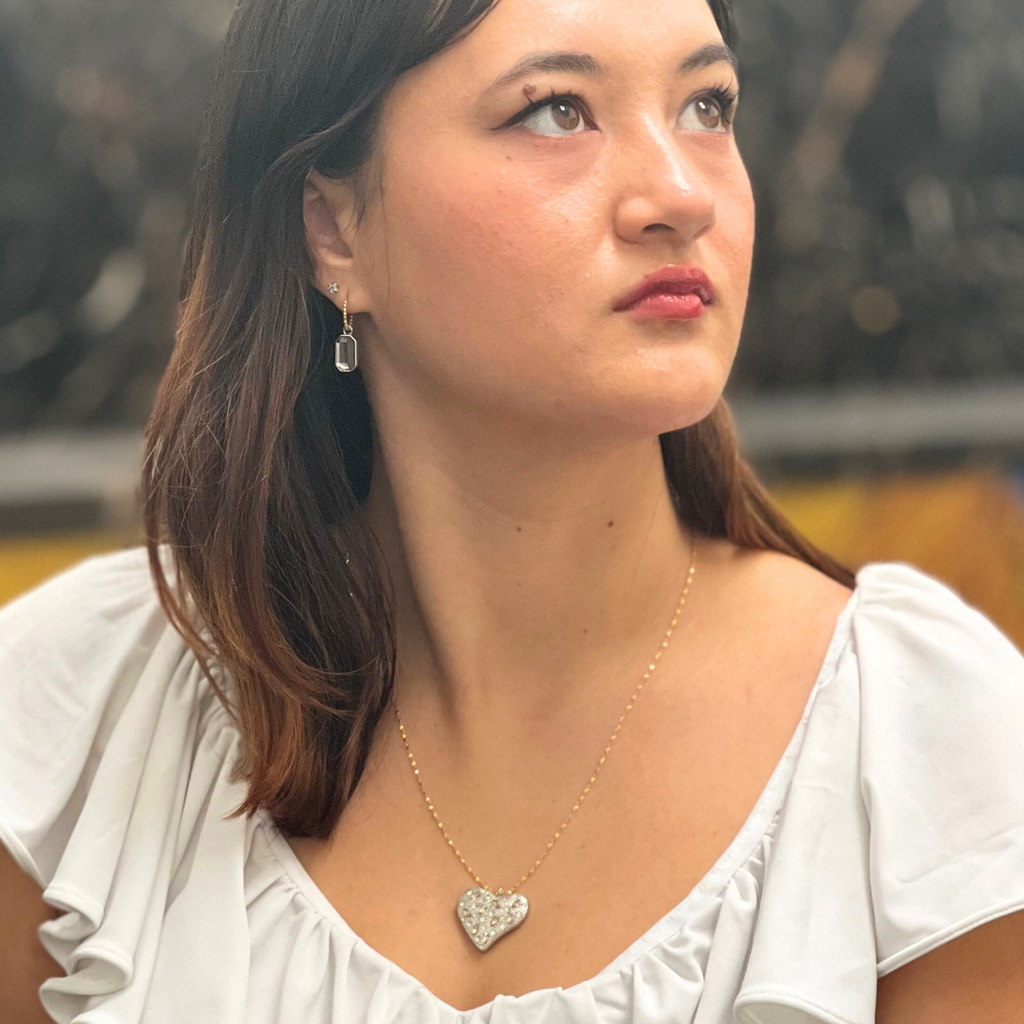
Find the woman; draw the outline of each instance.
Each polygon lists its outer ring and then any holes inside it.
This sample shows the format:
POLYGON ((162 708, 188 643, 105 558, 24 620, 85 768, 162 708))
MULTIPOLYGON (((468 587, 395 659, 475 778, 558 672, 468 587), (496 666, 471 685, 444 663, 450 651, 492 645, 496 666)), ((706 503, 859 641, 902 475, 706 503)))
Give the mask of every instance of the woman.
MULTIPOLYGON (((570 5, 553 0, 246 1, 234 15, 208 112, 177 344, 148 426, 143 485, 149 545, 88 559, 11 603, 0 614, 3 750, 0 754, 0 835, 25 877, 8 870, 9 905, 52 907, 39 938, 68 976, 50 965, 39 998, 52 1020, 115 1022, 507 1022, 920 1022, 1018 1019, 1024 939, 1024 658, 992 623, 939 581, 904 563, 870 563, 854 575, 802 538, 780 515, 741 457, 722 393, 738 346, 748 286, 755 218, 750 186, 732 131, 739 83, 724 0, 570 5)), ((9 964, 31 947, 34 910, 22 910, 6 936, 9 964)), ((2 988, 27 1008, 39 980, 9 967, 2 988)))

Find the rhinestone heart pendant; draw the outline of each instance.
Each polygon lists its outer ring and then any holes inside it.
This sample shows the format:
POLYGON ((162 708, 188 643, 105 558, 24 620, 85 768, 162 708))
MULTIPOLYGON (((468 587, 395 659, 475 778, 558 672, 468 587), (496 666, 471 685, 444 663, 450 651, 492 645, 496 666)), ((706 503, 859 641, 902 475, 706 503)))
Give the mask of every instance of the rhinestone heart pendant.
POLYGON ((480 951, 485 951, 500 938, 520 925, 528 913, 528 899, 520 893, 493 893, 483 888, 473 887, 462 893, 457 906, 457 913, 460 921, 469 937, 480 951))

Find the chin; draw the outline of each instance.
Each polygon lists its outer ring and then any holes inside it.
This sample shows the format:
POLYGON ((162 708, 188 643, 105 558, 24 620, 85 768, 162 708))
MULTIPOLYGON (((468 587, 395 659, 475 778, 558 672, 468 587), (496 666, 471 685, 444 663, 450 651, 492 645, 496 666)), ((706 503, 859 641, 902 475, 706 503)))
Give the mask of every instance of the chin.
MULTIPOLYGON (((712 412, 722 395, 722 387, 696 387, 678 386, 670 391, 663 388, 652 389, 627 397, 620 392, 612 399, 606 395, 594 398, 589 410, 592 417, 589 430, 615 438, 624 443, 638 442, 691 426, 700 421, 712 412)), ((588 425, 577 420, 574 428, 579 432, 588 431, 588 425)))

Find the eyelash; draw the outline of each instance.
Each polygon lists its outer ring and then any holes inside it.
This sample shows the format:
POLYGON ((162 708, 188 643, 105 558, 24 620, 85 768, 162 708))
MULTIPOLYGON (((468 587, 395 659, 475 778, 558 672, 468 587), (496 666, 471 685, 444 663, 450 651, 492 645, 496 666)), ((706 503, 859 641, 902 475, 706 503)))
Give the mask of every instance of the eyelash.
MULTIPOLYGON (((738 90, 724 84, 714 86, 691 99, 687 105, 701 99, 709 99, 715 101, 722 113, 722 119, 726 126, 732 126, 738 95, 738 90)), ((533 101, 510 119, 505 126, 514 126, 538 109, 553 104, 557 101, 569 101, 580 108, 581 115, 585 111, 586 105, 582 95, 572 90, 557 92, 553 89, 549 96, 533 101)))

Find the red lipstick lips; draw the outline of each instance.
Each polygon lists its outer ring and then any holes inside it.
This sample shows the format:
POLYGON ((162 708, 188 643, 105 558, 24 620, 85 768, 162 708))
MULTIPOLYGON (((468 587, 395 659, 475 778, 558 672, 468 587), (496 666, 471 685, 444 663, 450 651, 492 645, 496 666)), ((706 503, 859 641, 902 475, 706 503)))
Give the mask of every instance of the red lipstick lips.
POLYGON ((634 308, 654 316, 668 316, 686 319, 701 315, 704 311, 704 307, 714 302, 714 290, 706 273, 697 267, 668 265, 650 274, 615 304, 615 312, 634 308))

